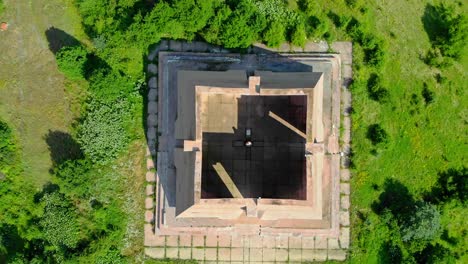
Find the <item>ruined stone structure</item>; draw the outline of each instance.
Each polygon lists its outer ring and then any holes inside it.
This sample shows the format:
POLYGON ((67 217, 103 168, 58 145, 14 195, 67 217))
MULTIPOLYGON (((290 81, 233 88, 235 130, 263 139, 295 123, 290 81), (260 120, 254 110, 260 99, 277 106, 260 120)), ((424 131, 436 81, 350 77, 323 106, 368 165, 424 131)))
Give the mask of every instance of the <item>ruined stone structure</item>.
MULTIPOLYGON (((177 258, 203 261, 243 263, 258 262, 295 262, 332 259, 344 261, 349 243, 349 177, 343 177, 340 184, 340 175, 349 175, 348 169, 340 167, 341 153, 348 151, 339 144, 341 120, 341 95, 343 86, 351 76, 349 71, 342 76, 342 67, 350 68, 350 58, 336 53, 273 53, 258 47, 244 55, 221 52, 208 53, 195 43, 184 49, 199 52, 165 52, 167 43, 162 43, 149 59, 158 57, 158 65, 150 64, 147 70, 155 75, 149 81, 148 125, 147 137, 149 147, 147 200, 146 205, 145 243, 147 255, 156 258, 177 258)), ((350 45, 339 43, 335 46, 341 48, 344 55, 350 54, 350 45)), ((172 50, 182 49, 187 43, 171 42, 172 50)))

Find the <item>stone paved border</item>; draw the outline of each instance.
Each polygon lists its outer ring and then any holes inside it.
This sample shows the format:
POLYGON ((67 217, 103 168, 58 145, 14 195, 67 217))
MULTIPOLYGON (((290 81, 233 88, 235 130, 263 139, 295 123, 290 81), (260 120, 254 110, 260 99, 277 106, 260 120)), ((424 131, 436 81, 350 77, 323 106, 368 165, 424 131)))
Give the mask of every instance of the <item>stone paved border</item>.
POLYGON ((351 95, 348 88, 352 80, 352 44, 348 42, 336 42, 329 45, 325 42, 307 43, 303 49, 285 44, 277 49, 270 49, 261 44, 257 44, 248 50, 252 53, 262 50, 285 52, 323 52, 332 51, 340 54, 342 62, 342 88, 341 95, 343 114, 341 119, 344 129, 341 138, 342 167, 340 171, 340 208, 339 217, 340 233, 338 238, 295 236, 289 233, 289 236, 271 237, 224 235, 184 235, 157 236, 154 232, 155 203, 157 182, 155 163, 156 159, 158 118, 158 73, 157 56, 158 52, 167 50, 199 52, 215 52, 228 53, 228 50, 201 42, 195 42, 169 41, 163 40, 147 57, 149 63, 147 69, 148 82, 147 111, 147 129, 146 134, 148 146, 146 153, 147 160, 145 214, 145 254, 152 258, 160 259, 165 258, 172 259, 197 260, 201 263, 252 263, 256 262, 269 263, 301 263, 305 261, 345 260, 350 246, 350 218, 349 214, 350 204, 350 171, 348 170, 351 138, 351 121, 350 117, 351 107, 351 95))

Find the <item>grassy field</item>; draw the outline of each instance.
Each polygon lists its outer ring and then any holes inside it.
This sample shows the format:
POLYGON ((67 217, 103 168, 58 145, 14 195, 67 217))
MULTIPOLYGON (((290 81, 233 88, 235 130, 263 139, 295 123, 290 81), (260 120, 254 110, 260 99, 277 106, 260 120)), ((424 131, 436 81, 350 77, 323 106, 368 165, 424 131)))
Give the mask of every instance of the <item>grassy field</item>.
MULTIPOLYGON (((20 140, 24 165, 24 176, 39 188, 49 179, 49 170, 52 165, 48 146, 44 138, 49 131, 59 131, 68 132, 74 117, 73 108, 74 99, 79 93, 79 88, 75 86, 74 93, 67 92, 67 87, 64 77, 57 69, 55 58, 49 47, 49 43, 45 33, 50 27, 60 28, 68 32, 81 41, 85 41, 86 37, 81 27, 80 18, 69 0, 59 0, 21 1, 5 0, 4 3, 7 8, 0 17, 2 21, 6 21, 10 24, 8 31, 0 32, 0 48, 2 52, 0 62, 0 115, 12 124, 20 140)), ((68 88, 74 89, 70 84, 68 88)))

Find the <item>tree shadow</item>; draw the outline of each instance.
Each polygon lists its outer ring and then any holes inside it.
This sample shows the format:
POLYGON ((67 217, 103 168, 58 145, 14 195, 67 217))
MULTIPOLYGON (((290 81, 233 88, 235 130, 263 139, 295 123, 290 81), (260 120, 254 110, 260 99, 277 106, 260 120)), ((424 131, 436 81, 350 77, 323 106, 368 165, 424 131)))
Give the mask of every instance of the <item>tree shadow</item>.
POLYGON ((59 191, 60 189, 59 185, 58 185, 54 183, 48 182, 44 184, 41 191, 34 194, 34 201, 35 203, 39 203, 43 197, 47 194, 50 194, 59 191))
POLYGON ((49 130, 49 131, 45 136, 45 140, 48 145, 52 161, 53 167, 54 168, 58 166, 64 162, 68 160, 73 160, 83 158, 83 153, 81 149, 80 144, 68 133, 60 131, 53 131, 49 130))
POLYGON ((435 6, 436 5, 427 4, 424 11, 422 18, 423 25, 426 32, 430 40, 433 44, 438 43, 441 39, 445 39, 449 38, 449 32, 442 18, 442 14, 447 10, 441 5, 435 6))
POLYGON ((376 214, 381 215, 386 211, 389 211, 400 221, 404 220, 408 216, 413 213, 413 211, 416 202, 406 186, 405 186, 400 182, 396 180, 392 179, 386 179, 383 186, 383 191, 380 195, 378 201, 373 202, 371 206, 372 209, 376 214))
POLYGON ((62 47, 71 46, 77 46, 81 44, 76 38, 70 35, 64 31, 60 29, 56 28, 52 26, 45 31, 45 34, 49 44, 49 48, 55 55, 62 47))
POLYGON ((402 263, 403 259, 403 254, 401 248, 390 241, 385 241, 380 247, 378 255, 379 255, 379 263, 402 263))
POLYGON ((468 169, 465 167, 457 169, 455 168, 451 168, 443 172, 439 172, 438 177, 437 184, 433 187, 431 191, 424 194, 424 200, 434 203, 443 203, 452 199, 457 199, 464 204, 466 204, 468 200, 468 169))

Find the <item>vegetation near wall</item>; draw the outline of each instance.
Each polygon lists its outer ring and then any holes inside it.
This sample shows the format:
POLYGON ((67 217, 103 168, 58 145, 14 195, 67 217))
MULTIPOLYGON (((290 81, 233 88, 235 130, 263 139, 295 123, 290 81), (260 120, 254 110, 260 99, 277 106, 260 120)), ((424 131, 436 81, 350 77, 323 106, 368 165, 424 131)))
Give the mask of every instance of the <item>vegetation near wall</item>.
POLYGON ((50 149, 53 166, 50 171, 53 180, 38 191, 22 180, 21 148, 16 141, 16 132, 5 121, 0 121, 0 263, 122 263, 143 261, 141 237, 136 242, 128 240, 129 234, 138 233, 130 228, 128 223, 136 217, 127 204, 138 198, 127 196, 125 178, 115 172, 121 160, 134 171, 136 164, 127 164, 133 143, 145 141, 142 131, 146 89, 144 69, 148 49, 162 39, 200 40, 241 51, 258 41, 277 48, 286 40, 299 47, 312 40, 353 40, 353 82, 350 89, 353 95, 352 124, 352 238, 349 263, 468 263, 465 219, 468 194, 466 159, 466 107, 467 31, 466 4, 461 1, 423 1, 409 0, 381 1, 347 0, 334 1, 318 0, 171 0, 151 1, 129 0, 74 0, 89 40, 82 43, 55 27, 46 36, 61 35, 66 41, 52 45, 58 68, 72 84, 83 88, 84 94, 79 106, 80 114, 70 132, 50 131, 44 138, 50 149))

